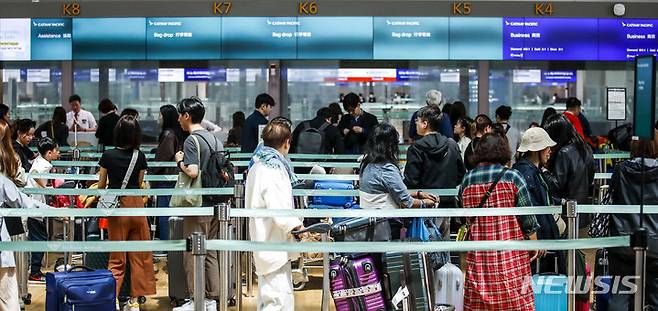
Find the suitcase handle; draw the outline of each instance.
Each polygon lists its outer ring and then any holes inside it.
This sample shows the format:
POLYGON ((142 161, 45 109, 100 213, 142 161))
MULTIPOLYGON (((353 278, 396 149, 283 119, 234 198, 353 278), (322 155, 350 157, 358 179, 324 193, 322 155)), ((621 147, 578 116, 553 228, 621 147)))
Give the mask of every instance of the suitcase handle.
POLYGON ((75 270, 82 270, 91 272, 96 270, 90 268, 86 266, 80 265, 77 266, 74 266, 65 271, 68 272, 73 272, 75 270))

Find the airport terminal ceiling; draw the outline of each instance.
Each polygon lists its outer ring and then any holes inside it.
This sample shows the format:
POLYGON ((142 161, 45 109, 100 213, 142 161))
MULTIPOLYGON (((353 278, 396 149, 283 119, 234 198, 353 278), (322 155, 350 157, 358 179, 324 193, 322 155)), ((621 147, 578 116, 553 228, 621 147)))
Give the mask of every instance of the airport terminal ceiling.
POLYGON ((254 97, 261 92, 270 92, 279 102, 277 113, 292 118, 296 122, 313 117, 318 108, 339 100, 340 94, 354 92, 363 95, 366 109, 401 128, 405 127, 413 111, 423 105, 423 94, 430 89, 442 90, 446 102, 463 101, 471 117, 478 113, 491 114, 500 105, 511 105, 514 110, 512 122, 522 128, 540 119, 542 111, 549 106, 560 108, 567 96, 579 97, 597 135, 625 120, 612 121, 606 101, 608 87, 625 88, 627 108, 612 118, 632 119, 633 57, 645 53, 655 53, 657 48, 658 4, 650 2, 625 2, 625 16, 615 17, 612 2, 440 1, 187 1, 125 1, 33 2, 0 0, 0 40, 4 42, 0 62, 2 81, 0 100, 18 112, 17 116, 35 119, 39 123, 49 118, 53 108, 64 103, 70 94, 79 93, 90 110, 95 113, 97 101, 108 96, 122 108, 131 107, 139 110, 153 137, 157 135, 157 112, 160 106, 193 95, 203 98, 209 107, 208 118, 228 130, 234 111, 251 112, 254 97))

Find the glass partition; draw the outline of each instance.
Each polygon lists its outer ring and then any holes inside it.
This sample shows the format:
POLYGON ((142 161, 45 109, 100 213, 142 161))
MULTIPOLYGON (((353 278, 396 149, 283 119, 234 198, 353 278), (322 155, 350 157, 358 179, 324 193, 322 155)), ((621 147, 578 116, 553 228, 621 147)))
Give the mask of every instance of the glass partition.
MULTIPOLYGON (((627 91, 627 120, 631 120, 633 99, 632 94, 634 76, 632 63, 608 62, 492 62, 490 73, 490 117, 495 118, 495 109, 502 105, 512 106, 513 113, 510 123, 522 131, 528 128, 531 122, 541 123, 543 113, 546 108, 552 107, 560 112, 565 110, 565 101, 567 97, 578 97, 582 102, 583 113, 589 121, 594 135, 606 135, 609 130, 615 126, 616 122, 607 120, 606 87, 625 87, 627 91)), ((626 122, 622 120, 618 124, 626 122)))
POLYGON ((470 112, 475 113, 477 105, 477 64, 473 62, 375 62, 313 62, 291 61, 284 64, 282 73, 285 91, 283 113, 295 123, 314 118, 318 109, 327 106, 333 102, 340 102, 342 95, 352 92, 362 96, 363 109, 377 116, 380 121, 385 121, 394 125, 407 137, 406 129, 412 114, 425 104, 424 94, 431 89, 440 90, 443 94, 443 103, 462 101, 470 112))
POLYGON ((10 107, 11 119, 26 118, 34 120, 38 124, 42 123, 51 118, 54 108, 60 105, 60 101, 62 88, 62 74, 60 62, 5 62, 2 66, 2 95, 3 103, 10 107))

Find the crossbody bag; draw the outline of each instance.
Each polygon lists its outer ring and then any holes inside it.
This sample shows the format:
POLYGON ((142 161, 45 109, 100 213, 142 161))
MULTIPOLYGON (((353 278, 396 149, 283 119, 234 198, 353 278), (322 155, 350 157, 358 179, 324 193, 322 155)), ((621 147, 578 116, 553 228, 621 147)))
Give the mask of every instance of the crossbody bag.
MULTIPOLYGON (((111 194, 105 194, 100 197, 98 204, 98 208, 115 208, 119 206, 119 196, 111 194)), ((122 190, 126 188, 130 177, 134 169, 138 156, 138 150, 133 150, 132 157, 129 166, 122 182, 121 188, 122 190)))

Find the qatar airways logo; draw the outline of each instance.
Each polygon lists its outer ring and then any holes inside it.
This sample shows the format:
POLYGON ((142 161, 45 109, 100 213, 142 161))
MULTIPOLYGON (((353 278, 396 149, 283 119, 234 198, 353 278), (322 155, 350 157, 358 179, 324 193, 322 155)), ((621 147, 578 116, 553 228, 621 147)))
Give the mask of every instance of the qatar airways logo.
POLYGON ((638 287, 635 283, 640 278, 636 276, 605 276, 587 277, 583 276, 569 277, 554 275, 544 275, 536 283, 532 277, 526 277, 522 289, 522 293, 527 293, 530 289, 534 293, 540 294, 559 295, 564 293, 571 294, 587 294, 591 292, 595 294, 614 294, 627 295, 634 294, 638 291, 638 287), (576 284, 571 289, 567 284, 576 284))

